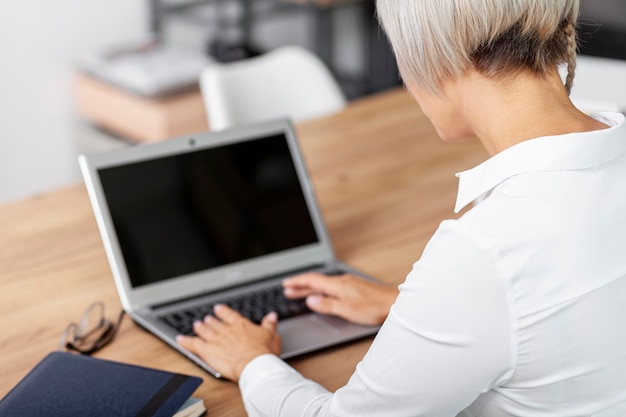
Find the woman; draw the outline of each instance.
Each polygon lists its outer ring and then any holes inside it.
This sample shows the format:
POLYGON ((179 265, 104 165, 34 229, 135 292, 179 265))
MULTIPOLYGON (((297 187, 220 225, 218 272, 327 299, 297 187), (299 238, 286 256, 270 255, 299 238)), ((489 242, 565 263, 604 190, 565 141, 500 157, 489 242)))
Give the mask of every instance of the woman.
POLYGON ((338 279, 309 274, 284 281, 285 293, 291 297, 306 296, 311 309, 366 323, 385 323, 347 385, 333 394, 305 379, 276 357, 281 345, 275 330, 276 318, 272 313, 257 327, 224 306, 216 307, 215 316, 195 325, 197 338, 180 337, 179 341, 233 381, 239 381, 247 411, 254 416, 457 416, 523 416, 626 415, 626 223, 626 194, 622 183, 626 176, 626 127, 623 115, 607 114, 590 117, 577 110, 567 97, 573 81, 576 52, 575 24, 578 12, 577 0, 377 0, 378 15, 392 45, 405 83, 444 141, 455 142, 477 137, 491 156, 485 163, 461 174, 456 211, 473 202, 473 207, 457 220, 443 221, 398 292, 392 288, 382 289, 349 276, 338 279), (560 64, 568 68, 564 83, 559 72, 560 64))

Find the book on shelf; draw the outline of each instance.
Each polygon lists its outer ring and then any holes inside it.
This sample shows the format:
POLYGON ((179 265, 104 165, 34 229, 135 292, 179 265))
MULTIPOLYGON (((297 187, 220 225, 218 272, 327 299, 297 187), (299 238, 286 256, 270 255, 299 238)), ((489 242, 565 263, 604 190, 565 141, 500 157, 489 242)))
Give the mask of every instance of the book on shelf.
POLYGON ((30 417, 35 416, 58 417, 102 417, 106 416, 127 417, 194 417, 204 414, 204 403, 192 395, 202 382, 202 378, 64 352, 52 352, 39 362, 0 402, 0 415, 4 417, 30 417))
POLYGON ((97 78, 129 92, 145 98, 164 98, 199 87, 198 80, 203 69, 214 61, 208 56, 192 48, 177 44, 165 42, 157 38, 148 39, 122 46, 109 48, 105 51, 83 55, 77 62, 80 70, 97 78))

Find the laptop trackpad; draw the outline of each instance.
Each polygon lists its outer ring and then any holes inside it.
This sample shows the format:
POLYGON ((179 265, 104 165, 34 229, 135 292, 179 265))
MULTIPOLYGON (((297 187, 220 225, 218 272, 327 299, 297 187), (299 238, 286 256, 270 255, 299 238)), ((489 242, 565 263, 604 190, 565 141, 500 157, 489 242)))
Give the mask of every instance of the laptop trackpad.
POLYGON ((310 315, 300 316, 279 322, 278 329, 282 337, 282 342, 283 358, 291 357, 300 354, 305 353, 341 342, 352 340, 362 337, 375 334, 378 327, 363 326, 352 324, 338 317, 315 314, 308 314, 310 315))

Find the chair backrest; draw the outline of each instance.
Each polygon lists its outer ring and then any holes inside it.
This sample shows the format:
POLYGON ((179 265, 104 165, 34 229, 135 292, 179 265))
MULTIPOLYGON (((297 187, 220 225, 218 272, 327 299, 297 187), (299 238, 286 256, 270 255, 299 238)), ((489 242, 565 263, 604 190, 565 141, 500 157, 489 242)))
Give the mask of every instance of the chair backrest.
POLYGON ((234 125, 276 118, 288 117, 295 121, 306 120, 339 111, 346 106, 346 99, 337 82, 327 67, 317 56, 303 48, 294 46, 284 46, 259 56, 235 62, 223 64, 215 63, 204 69, 200 77, 200 86, 211 130, 220 130, 234 125))

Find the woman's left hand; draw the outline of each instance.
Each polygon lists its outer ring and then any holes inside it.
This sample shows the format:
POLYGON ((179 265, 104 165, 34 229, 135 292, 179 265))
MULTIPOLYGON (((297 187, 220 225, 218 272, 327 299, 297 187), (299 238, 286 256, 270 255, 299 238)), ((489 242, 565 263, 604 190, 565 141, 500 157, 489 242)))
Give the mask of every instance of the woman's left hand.
POLYGON ((262 321, 260 325, 256 325, 232 309, 224 305, 216 305, 214 309, 215 316, 207 316, 203 321, 194 323, 194 331, 197 336, 178 336, 177 341, 184 348, 197 355, 227 379, 237 382, 245 366, 256 357, 267 353, 279 355, 281 350, 281 340, 277 330, 277 317, 275 313, 269 313, 262 321))

